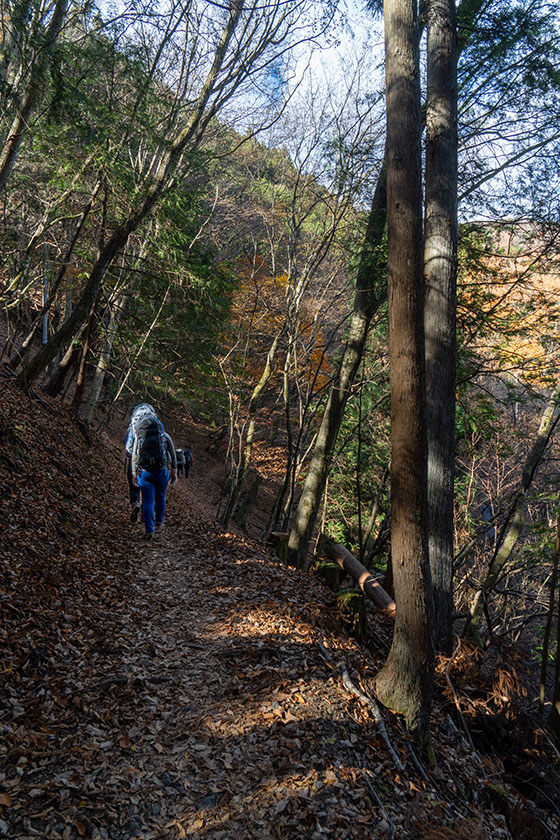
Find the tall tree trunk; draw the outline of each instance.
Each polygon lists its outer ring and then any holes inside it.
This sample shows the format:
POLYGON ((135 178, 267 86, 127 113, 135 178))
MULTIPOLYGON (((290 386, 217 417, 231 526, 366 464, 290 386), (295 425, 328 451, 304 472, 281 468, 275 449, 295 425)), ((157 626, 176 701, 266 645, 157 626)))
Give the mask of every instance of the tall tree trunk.
POLYGON ((319 509, 338 433, 357 370, 361 362, 369 325, 383 295, 378 297, 378 287, 385 267, 382 245, 386 216, 386 186, 387 186, 384 166, 378 180, 369 216, 365 239, 357 275, 357 290, 355 295, 353 312, 340 366, 331 389, 296 512, 296 517, 289 536, 288 553, 291 564, 303 567, 306 563, 307 550, 319 509))
MULTIPOLYGON (((96 306, 94 306, 89 314, 76 381, 76 386, 72 401, 72 406, 75 411, 79 412, 84 394, 86 377, 87 361, 92 342, 92 338, 95 329, 96 315, 96 306)), ((101 208, 101 215, 99 236, 97 254, 98 258, 102 252, 105 240, 105 236, 107 219, 108 195, 109 195, 106 178, 103 175, 102 182, 104 187, 101 208)))
MULTIPOLYGON (((385 228, 386 188, 386 158, 385 154, 370 213, 357 279, 353 313, 349 333, 337 378, 332 387, 296 513, 296 518, 290 533, 288 552, 294 565, 305 566, 307 550, 318 512, 336 441, 348 397, 361 359, 370 322, 378 306, 385 298, 385 292, 380 293, 378 284, 384 271, 383 236, 385 228)), ((486 0, 462 0, 457 13, 462 35, 458 50, 463 49, 468 40, 468 34, 486 0)))
POLYGON ((44 79, 49 54, 56 42, 62 28, 69 0, 57 0, 42 42, 33 61, 27 86, 24 92, 0 155, 0 194, 3 192, 15 162, 25 133, 28 129, 31 115, 39 98, 44 79))
POLYGON ((456 23, 455 0, 427 0, 427 78, 424 251, 426 375, 427 400, 426 405, 428 445, 428 544, 434 601, 434 643, 437 650, 450 654, 452 646, 454 516, 456 338, 457 278, 457 94, 456 71, 456 23))
POLYGON ((44 388, 45 392, 51 396, 55 397, 62 393, 68 375, 73 368, 77 366, 81 351, 81 349, 78 343, 85 329, 85 322, 78 331, 75 337, 66 350, 59 363, 57 364, 44 388))
POLYGON ((85 387, 87 360, 92 342, 92 337, 94 332, 96 317, 96 307, 94 307, 90 314, 88 320, 77 374, 76 385, 72 401, 72 407, 77 413, 81 405, 85 387))
POLYGON ((425 370, 423 322, 421 136, 418 18, 416 0, 385 0, 385 31, 388 170, 387 175, 389 350, 390 363, 392 462, 391 466, 392 556, 397 613, 392 647, 386 662, 376 679, 376 692, 384 705, 404 715, 408 728, 414 731, 421 747, 429 744, 429 721, 433 675, 433 652, 430 626, 432 603, 427 545, 427 447, 425 423, 425 370))
POLYGON ((200 141, 203 128, 210 118, 210 114, 204 113, 226 55, 228 47, 242 12, 244 3, 240 2, 233 6, 215 53, 213 62, 203 85, 197 101, 186 123, 173 142, 164 152, 145 192, 126 220, 115 229, 95 263, 79 300, 70 316, 53 336, 46 346, 32 358, 19 375, 18 380, 22 387, 30 387, 64 344, 71 340, 77 330, 88 316, 99 295, 103 279, 116 256, 126 244, 130 236, 149 215, 176 169, 187 147, 197 145, 200 141))
MULTIPOLYGON (((380 304, 385 298, 385 292, 379 293, 379 282, 384 271, 383 238, 385 227, 386 189, 386 158, 385 154, 370 212, 357 278, 354 308, 349 333, 337 378, 332 387, 296 513, 296 518, 290 533, 288 550, 293 564, 301 566, 306 564, 307 549, 315 523, 344 411, 362 355, 371 319, 380 304)), ((467 44, 469 32, 486 0, 462 0, 458 10, 458 16, 462 29, 461 49, 467 44)))

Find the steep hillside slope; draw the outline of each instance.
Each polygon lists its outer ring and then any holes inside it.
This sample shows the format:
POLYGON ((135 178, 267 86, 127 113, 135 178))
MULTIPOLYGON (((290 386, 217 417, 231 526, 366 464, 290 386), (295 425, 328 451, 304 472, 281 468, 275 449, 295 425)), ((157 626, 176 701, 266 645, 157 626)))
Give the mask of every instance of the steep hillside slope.
POLYGON ((558 753, 548 739, 526 719, 513 725, 506 712, 518 689, 505 662, 474 668, 471 652, 459 650, 453 660, 442 664, 432 727, 436 765, 422 764, 396 718, 383 711, 387 732, 376 708, 357 696, 356 689, 367 690, 390 641, 391 624, 370 614, 368 640, 363 644, 348 636, 335 612, 332 594, 315 577, 282 566, 261 544, 217 528, 202 500, 211 463, 205 463, 204 475, 170 489, 167 528, 148 546, 138 540, 142 528, 129 522, 119 445, 77 426, 64 406, 37 393, 27 397, 2 375, 0 400, 1 528, 0 838, 55 840, 164 840, 189 837, 217 840, 353 838, 533 840, 558 836, 558 753), (458 716, 457 709, 468 694, 470 715, 458 716))

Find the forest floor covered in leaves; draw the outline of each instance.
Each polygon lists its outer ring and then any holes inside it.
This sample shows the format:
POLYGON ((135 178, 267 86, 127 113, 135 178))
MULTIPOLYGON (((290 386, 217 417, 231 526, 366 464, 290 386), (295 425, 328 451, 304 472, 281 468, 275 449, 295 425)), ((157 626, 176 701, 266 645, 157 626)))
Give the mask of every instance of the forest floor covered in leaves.
POLYGON ((345 669, 354 686, 366 692, 389 647, 391 627, 371 613, 366 644, 348 637, 335 612, 332 593, 314 576, 282 566, 265 546, 238 533, 222 531, 214 520, 211 493, 212 458, 196 452, 192 477, 169 490, 166 528, 150 543, 140 542, 141 525, 130 523, 120 446, 107 437, 97 437, 74 421, 66 407, 37 393, 25 397, 4 373, 0 380, 0 576, 0 837, 54 840, 161 840, 189 837, 217 840, 352 838, 537 840, 558 836, 558 752, 545 732, 528 724, 517 730, 504 711, 519 688, 514 679, 501 679, 502 707, 496 699, 497 664, 470 672, 471 655, 441 664, 433 720, 434 767, 420 760, 397 718, 384 711, 386 738, 372 711, 351 692, 340 676, 345 669), (479 724, 456 711, 468 693, 482 697, 479 724), (501 731, 501 746, 487 733, 501 731))

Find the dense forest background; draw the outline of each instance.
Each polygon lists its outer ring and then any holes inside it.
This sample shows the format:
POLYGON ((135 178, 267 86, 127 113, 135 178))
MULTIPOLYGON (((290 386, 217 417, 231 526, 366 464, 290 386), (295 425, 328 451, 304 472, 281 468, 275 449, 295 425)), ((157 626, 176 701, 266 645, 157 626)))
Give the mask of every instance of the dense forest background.
MULTIPOLYGON (((217 516, 222 526, 234 525, 253 537, 282 545, 298 521, 307 516, 287 554, 299 567, 325 569, 325 553, 341 543, 394 595, 403 615, 409 602, 393 590, 395 496, 391 496, 392 436, 389 345, 391 250, 390 202, 383 193, 388 164, 391 172, 381 3, 186 2, 97 5, 92 2, 22 0, 0 4, 0 287, 2 362, 21 388, 64 400, 89 434, 100 434, 142 399, 212 431, 211 448, 224 462, 217 516), (337 403, 340 417, 323 431, 337 403)), ((557 585, 560 536, 557 441, 560 220, 558 160, 560 140, 560 25, 558 4, 541 0, 465 0, 455 3, 422 3, 413 24, 418 52, 419 137, 430 150, 430 48, 424 31, 450 12, 456 52, 456 256, 456 305, 450 330, 457 341, 450 390, 454 394, 452 504, 452 621, 435 651, 448 656, 467 640, 475 651, 514 645, 523 651, 525 703, 560 735, 560 628, 557 585)), ((428 161, 416 171, 428 194, 433 178, 428 161)), ((423 724, 401 708, 413 730, 423 724)))

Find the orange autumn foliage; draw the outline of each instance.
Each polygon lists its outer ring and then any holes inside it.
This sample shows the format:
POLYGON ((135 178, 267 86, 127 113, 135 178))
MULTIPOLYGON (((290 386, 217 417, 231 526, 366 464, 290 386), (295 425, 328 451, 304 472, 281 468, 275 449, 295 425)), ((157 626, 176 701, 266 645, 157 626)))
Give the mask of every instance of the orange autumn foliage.
MULTIPOLYGON (((239 270, 240 283, 232 302, 232 322, 238 335, 244 335, 252 345, 247 364, 247 372, 252 381, 256 383, 261 374, 264 358, 275 336, 281 333, 285 326, 292 290, 289 276, 284 273, 275 277, 269 275, 266 261, 259 256, 252 260, 244 259, 239 270)), ((311 306, 304 301, 301 305, 297 332, 298 347, 303 348, 299 361, 306 360, 300 367, 300 376, 313 394, 325 388, 330 378, 332 367, 326 353, 327 342, 322 327, 317 323, 311 306)))
POLYGON ((491 231, 493 254, 481 257, 481 272, 470 270, 465 274, 461 295, 467 329, 476 322, 474 312, 482 313, 482 326, 478 323, 473 339, 474 346, 500 369, 509 371, 518 379, 534 386, 545 387, 557 378, 557 363, 560 347, 558 343, 558 325, 560 317, 560 279, 557 268, 559 254, 532 227, 519 225, 513 230, 502 228, 491 231))

